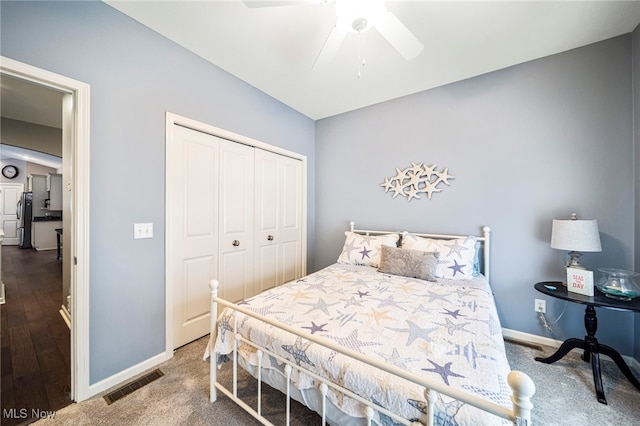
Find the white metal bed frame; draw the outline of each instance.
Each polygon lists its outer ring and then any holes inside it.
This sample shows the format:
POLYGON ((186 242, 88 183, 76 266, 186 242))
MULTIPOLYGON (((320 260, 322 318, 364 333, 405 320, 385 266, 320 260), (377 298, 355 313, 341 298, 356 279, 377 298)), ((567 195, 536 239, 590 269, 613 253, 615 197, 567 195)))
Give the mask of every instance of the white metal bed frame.
MULTIPOLYGON (((231 399, 264 425, 273 425, 262 414, 261 400, 262 386, 262 358, 266 354, 285 364, 284 373, 286 380, 286 425, 290 425, 290 408, 291 392, 290 379, 293 368, 302 371, 321 383, 322 407, 321 411, 322 425, 326 424, 327 393, 330 388, 356 399, 366 407, 364 414, 367 425, 371 425, 375 410, 402 424, 416 426, 422 423, 409 421, 361 397, 350 390, 342 387, 250 341, 238 333, 238 312, 279 328, 292 334, 414 383, 424 388, 424 395, 428 408, 428 426, 434 426, 434 408, 438 393, 455 399, 510 421, 518 426, 526 426, 531 425, 532 396, 535 392, 535 384, 525 373, 513 370, 508 374, 507 381, 512 391, 511 400, 514 408, 509 409, 480 397, 416 375, 391 365, 384 364, 363 354, 338 345, 330 340, 321 338, 256 313, 218 297, 219 282, 213 279, 210 284, 211 290, 211 337, 209 341, 210 369, 210 402, 216 402, 218 390, 231 399), (233 309, 233 333, 235 340, 232 356, 233 379, 232 390, 217 382, 217 355, 214 350, 217 333, 218 304, 233 309), (257 372, 258 392, 257 411, 239 398, 237 393, 238 363, 238 347, 241 342, 256 348, 258 360, 257 372)), ((490 228, 485 226, 482 230, 482 236, 475 237, 483 243, 483 273, 489 280, 490 268, 490 228)), ((413 233, 419 236, 437 239, 452 239, 464 237, 463 235, 429 234, 413 233)), ((351 231, 362 234, 373 235, 392 233, 397 231, 358 230, 354 229, 354 222, 350 222, 351 231)))

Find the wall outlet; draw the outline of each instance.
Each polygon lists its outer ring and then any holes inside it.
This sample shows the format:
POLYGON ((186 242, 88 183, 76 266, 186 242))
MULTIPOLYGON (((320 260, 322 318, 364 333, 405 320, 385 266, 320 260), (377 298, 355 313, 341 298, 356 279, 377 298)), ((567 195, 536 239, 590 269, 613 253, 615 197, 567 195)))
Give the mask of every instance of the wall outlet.
POLYGON ((541 299, 535 299, 534 310, 539 313, 546 313, 546 301, 541 299))
POLYGON ((153 238, 153 223, 134 223, 134 239, 153 238))

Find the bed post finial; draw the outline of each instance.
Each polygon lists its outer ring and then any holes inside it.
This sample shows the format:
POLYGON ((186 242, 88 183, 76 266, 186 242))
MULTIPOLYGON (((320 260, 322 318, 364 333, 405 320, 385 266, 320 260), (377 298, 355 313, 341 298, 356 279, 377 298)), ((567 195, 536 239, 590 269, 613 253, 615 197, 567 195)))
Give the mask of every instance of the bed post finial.
POLYGON ((514 413, 516 418, 516 424, 531 425, 531 412, 533 405, 531 402, 531 398, 536 390, 535 385, 531 378, 526 374, 522 372, 513 370, 507 375, 507 381, 512 391, 511 400, 513 404, 514 413))
POLYGON ((209 286, 211 290, 211 293, 213 297, 217 297, 218 290, 219 284, 218 280, 214 279, 213 279, 211 280, 210 281, 209 286))
POLYGON ((354 232, 355 227, 355 223, 354 221, 350 221, 350 231, 353 232, 354 232))

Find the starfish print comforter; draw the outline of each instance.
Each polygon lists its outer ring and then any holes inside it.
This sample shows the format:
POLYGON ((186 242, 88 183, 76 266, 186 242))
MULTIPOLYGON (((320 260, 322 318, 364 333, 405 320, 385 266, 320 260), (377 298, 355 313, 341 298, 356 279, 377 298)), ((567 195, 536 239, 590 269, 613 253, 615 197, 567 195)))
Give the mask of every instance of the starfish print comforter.
MULTIPOLYGON (((381 273, 372 267, 335 264, 312 274, 238 303, 245 308, 326 339, 350 349, 432 380, 467 391, 506 407, 511 407, 506 377, 510 370, 506 357, 500 324, 490 287, 484 275, 467 281, 441 280, 434 282, 381 273)), ((308 369, 409 420, 417 420, 426 424, 426 404, 421 387, 331 350, 238 313, 238 331, 250 340, 303 367, 308 369)), ((503 424, 502 419, 445 396, 439 396, 436 405, 435 424, 448 425, 503 424)), ((214 350, 222 361, 233 349, 233 317, 231 309, 225 309, 218 318, 218 332, 214 350)), ((328 398, 341 410, 352 417, 364 417, 362 403, 340 393, 329 391, 328 398)), ((299 389, 317 388, 318 384, 306 373, 293 371, 292 382, 299 389)), ((248 345, 240 345, 239 354, 249 365, 258 365, 255 349, 248 345)), ((284 369, 273 357, 264 357, 263 368, 284 369)), ((395 424, 383 414, 376 414, 377 424, 395 424)))

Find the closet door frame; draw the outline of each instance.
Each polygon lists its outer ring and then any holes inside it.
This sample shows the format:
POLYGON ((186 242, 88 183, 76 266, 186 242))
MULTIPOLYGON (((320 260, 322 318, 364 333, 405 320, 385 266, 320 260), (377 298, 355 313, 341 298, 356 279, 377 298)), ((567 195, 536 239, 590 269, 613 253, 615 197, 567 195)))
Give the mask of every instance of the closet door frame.
MULTIPOLYGON (((173 132, 174 126, 178 125, 228 140, 285 156, 301 161, 302 172, 301 181, 302 188, 301 213, 302 234, 301 239, 301 274, 306 276, 307 270, 307 157, 303 155, 238 134, 204 123, 170 112, 166 112, 165 148, 171 145, 174 137, 173 132)), ((171 302, 171 288, 168 280, 173 274, 170 268, 172 264, 169 260, 172 245, 171 232, 173 221, 170 206, 171 200, 169 195, 174 189, 174 183, 166 177, 165 182, 165 237, 165 324, 166 336, 165 341, 167 357, 173 356, 173 323, 174 317, 173 306, 171 302)), ((176 167, 174 160, 167 156, 165 163, 165 177, 172 175, 168 171, 176 167)))

